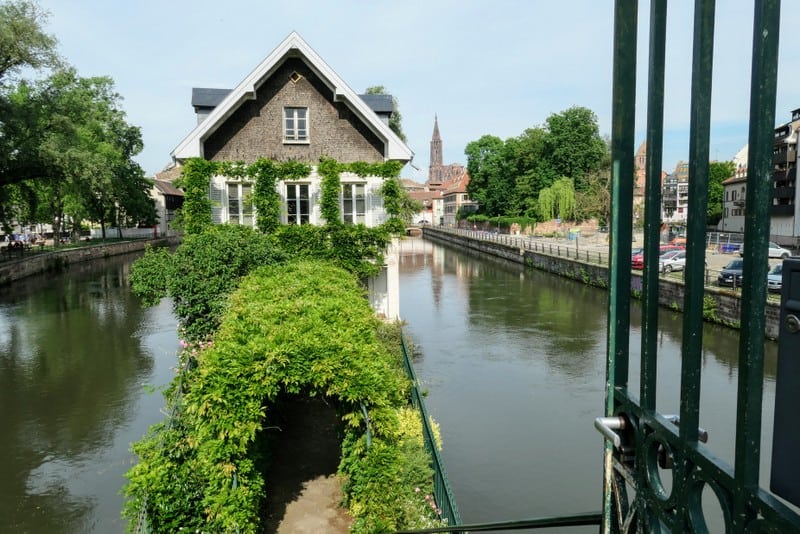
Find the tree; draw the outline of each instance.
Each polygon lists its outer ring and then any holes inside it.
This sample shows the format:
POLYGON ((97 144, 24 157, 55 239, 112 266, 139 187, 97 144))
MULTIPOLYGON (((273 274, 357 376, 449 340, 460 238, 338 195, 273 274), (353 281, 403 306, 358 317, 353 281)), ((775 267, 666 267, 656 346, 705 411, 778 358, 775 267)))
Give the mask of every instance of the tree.
POLYGON ((55 50, 57 42, 54 36, 45 33, 42 29, 48 18, 48 13, 40 9, 36 3, 26 0, 12 0, 0 5, 0 80, 24 67, 36 69, 55 66, 60 62, 55 50))
POLYGON ((402 117, 399 110, 399 105, 397 99, 387 91, 385 87, 381 85, 377 86, 372 86, 367 88, 365 92, 366 94, 377 95, 389 95, 392 97, 393 111, 388 124, 391 130, 404 142, 406 142, 406 137, 402 130, 402 117))
POLYGON ((576 211, 576 200, 573 179, 564 177, 555 181, 553 185, 540 191, 538 199, 538 206, 540 215, 543 220, 549 220, 557 217, 567 219, 574 219, 576 211))
POLYGON ((707 224, 712 225, 716 225, 722 217, 724 189, 722 182, 733 176, 736 166, 731 160, 724 162, 710 162, 709 167, 708 193, 707 216, 707 224))
POLYGON ((549 160, 557 175, 573 178, 575 182, 575 189, 582 192, 585 188, 584 175, 597 170, 608 150, 606 143, 600 135, 596 114, 587 108, 576 106, 559 113, 551 115, 546 121, 548 133, 545 143, 549 160))
POLYGON ((506 214, 508 209, 516 204, 514 200, 514 186, 513 177, 509 172, 509 163, 508 152, 503 141, 495 136, 485 135, 477 141, 470 142, 464 150, 467 157, 467 168, 470 178, 467 188, 468 196, 479 204, 479 213, 494 216, 506 214))

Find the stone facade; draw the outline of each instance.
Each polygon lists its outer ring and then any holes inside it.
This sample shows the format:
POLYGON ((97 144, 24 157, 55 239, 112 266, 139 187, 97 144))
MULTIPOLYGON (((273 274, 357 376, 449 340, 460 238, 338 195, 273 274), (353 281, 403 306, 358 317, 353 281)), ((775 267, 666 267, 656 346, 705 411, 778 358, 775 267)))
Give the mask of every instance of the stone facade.
POLYGON ((384 145, 378 138, 343 102, 334 102, 332 92, 303 60, 296 58, 289 58, 257 88, 256 98, 243 103, 204 143, 204 158, 214 161, 243 161, 249 163, 263 157, 278 161, 299 161, 316 164, 323 155, 341 162, 384 162, 384 145), (309 119, 309 143, 283 143, 283 107, 307 107, 309 119), (291 78, 295 72, 301 77, 295 82, 291 78))

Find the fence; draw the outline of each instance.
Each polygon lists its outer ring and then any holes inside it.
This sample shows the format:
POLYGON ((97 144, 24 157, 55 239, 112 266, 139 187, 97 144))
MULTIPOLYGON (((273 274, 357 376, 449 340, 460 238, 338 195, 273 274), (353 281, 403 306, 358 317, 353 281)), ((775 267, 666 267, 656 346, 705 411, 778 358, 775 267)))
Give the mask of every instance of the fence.
MULTIPOLYGON (((461 518, 453 495, 430 423, 430 418, 427 412, 411 360, 405 339, 401 337, 401 341, 405 368, 408 375, 412 382, 412 405, 420 411, 423 425, 423 435, 425 446, 431 457, 431 466, 434 471, 434 496, 437 504, 441 511, 442 518, 446 519, 449 527, 461 525, 461 518)), ((459 532, 454 530, 447 532, 459 532)))

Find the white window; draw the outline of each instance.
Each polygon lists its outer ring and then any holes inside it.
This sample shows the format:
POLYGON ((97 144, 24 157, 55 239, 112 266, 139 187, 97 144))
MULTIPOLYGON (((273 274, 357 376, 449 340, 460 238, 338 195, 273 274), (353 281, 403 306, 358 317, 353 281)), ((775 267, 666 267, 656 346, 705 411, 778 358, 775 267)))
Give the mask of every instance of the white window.
POLYGON ((252 184, 231 183, 227 183, 228 201, 228 222, 232 224, 242 224, 248 226, 253 226, 252 184))
POLYGON ((284 142, 291 143, 307 143, 309 139, 308 130, 308 108, 302 107, 286 107, 284 110, 284 142))
POLYGON ((309 184, 286 184, 286 190, 287 212, 287 224, 308 224, 310 211, 309 184))
POLYGON ((343 222, 351 224, 366 224, 366 209, 365 184, 348 184, 346 183, 342 185, 342 203, 341 207, 343 222))

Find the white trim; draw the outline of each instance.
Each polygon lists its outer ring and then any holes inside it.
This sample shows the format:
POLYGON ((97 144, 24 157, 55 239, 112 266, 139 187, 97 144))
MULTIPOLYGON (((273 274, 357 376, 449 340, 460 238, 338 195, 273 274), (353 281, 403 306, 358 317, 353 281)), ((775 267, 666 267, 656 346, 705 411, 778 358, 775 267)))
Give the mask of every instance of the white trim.
POLYGON ((308 65, 333 92, 333 100, 345 103, 385 144, 384 160, 411 161, 413 152, 378 116, 321 58, 296 32, 292 32, 240 83, 223 100, 212 112, 185 137, 171 153, 172 157, 179 160, 194 157, 204 157, 202 148, 204 140, 212 134, 246 101, 256 99, 256 88, 278 67, 286 56, 295 54, 305 60, 308 65))

